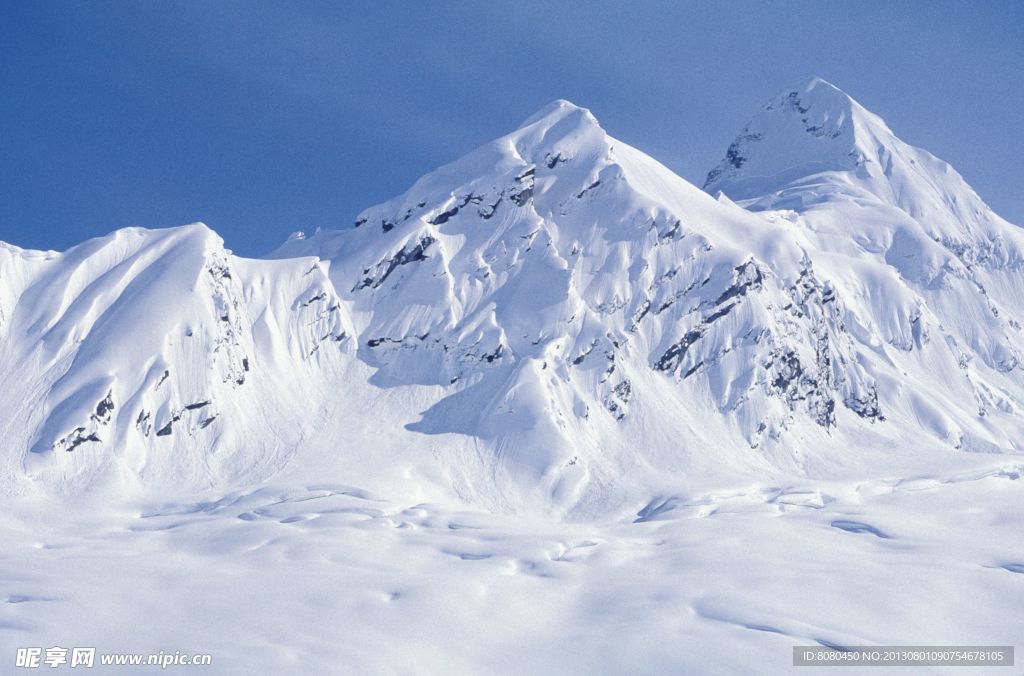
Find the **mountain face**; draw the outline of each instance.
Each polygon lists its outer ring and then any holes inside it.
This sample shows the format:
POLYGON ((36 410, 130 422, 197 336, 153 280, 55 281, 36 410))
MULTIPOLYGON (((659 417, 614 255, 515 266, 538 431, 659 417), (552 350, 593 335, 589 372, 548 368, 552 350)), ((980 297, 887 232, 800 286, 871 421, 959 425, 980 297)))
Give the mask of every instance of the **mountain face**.
MULTIPOLYGON (((0 248, 0 266, 4 282, 0 299, 0 356, 4 383, 0 391, 0 428, 9 450, 3 457, 5 488, 19 490, 34 480, 68 489, 142 476, 157 484, 200 485, 260 476, 281 466, 299 431, 280 423, 305 391, 314 389, 325 367, 353 351, 350 340, 352 330, 322 266, 314 259, 281 262, 241 260, 228 254, 218 236, 201 224, 161 231, 127 229, 84 243, 64 253, 26 251, 5 245, 0 248)), ((310 402, 305 415, 318 409, 310 402)))
POLYGON ((888 346, 871 370, 878 375, 889 365, 891 407, 904 406, 930 437, 944 439, 961 449, 992 452, 1019 447, 1020 368, 1023 349, 1020 321, 1024 238, 1020 229, 997 216, 948 164, 895 138, 884 122, 830 84, 816 78, 803 87, 788 91, 762 108, 727 151, 725 160, 707 176, 706 191, 724 194, 751 211, 787 221, 809 247, 828 260, 830 276, 845 279, 851 301, 859 301, 847 323, 867 346, 877 340, 888 346))
POLYGON ((834 475, 859 468, 922 464, 942 453, 1019 449, 1021 400, 1022 234, 993 213, 947 164, 897 139, 882 121, 830 84, 816 79, 771 101, 749 123, 700 191, 648 156, 609 136, 588 111, 561 100, 541 110, 515 131, 420 179, 406 193, 360 214, 353 229, 294 236, 267 260, 237 259, 205 225, 163 231, 123 230, 59 254, 0 247, 1 430, 9 443, 1 477, 8 492, 114 486, 119 490, 252 482, 278 472, 299 472, 432 495, 445 494, 506 511, 538 509, 580 518, 653 498, 671 486, 723 475, 834 475))

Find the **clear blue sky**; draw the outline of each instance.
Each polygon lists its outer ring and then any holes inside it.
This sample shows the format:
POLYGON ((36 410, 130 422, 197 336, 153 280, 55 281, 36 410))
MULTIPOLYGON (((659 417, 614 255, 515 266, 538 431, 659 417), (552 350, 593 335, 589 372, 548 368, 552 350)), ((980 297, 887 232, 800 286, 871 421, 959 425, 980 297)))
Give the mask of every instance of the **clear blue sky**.
POLYGON ((421 2, 133 2, 0 1, 0 239, 33 248, 62 248, 127 225, 162 227, 202 220, 221 232, 230 247, 243 255, 262 255, 297 229, 348 227, 359 210, 402 192, 420 175, 509 130, 545 103, 563 97, 590 108, 610 133, 653 155, 698 186, 757 107, 777 92, 814 74, 829 79, 886 119, 897 135, 950 161, 998 212, 1024 225, 1024 2, 824 2, 421 2))

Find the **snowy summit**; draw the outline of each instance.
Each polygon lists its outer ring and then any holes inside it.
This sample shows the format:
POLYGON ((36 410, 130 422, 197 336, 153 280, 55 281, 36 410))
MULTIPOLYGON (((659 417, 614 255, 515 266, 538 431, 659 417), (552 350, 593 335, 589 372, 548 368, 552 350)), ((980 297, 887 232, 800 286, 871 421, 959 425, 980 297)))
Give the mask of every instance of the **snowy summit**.
MULTIPOLYGON (((866 601, 849 566, 896 566, 888 543, 915 542, 902 550, 909 576, 936 575, 932 555, 944 558, 957 589, 999 588, 1005 598, 1022 600, 1010 544, 969 562, 908 522, 886 518, 878 496, 897 502, 926 531, 932 504, 907 492, 954 484, 949 493, 929 493, 951 529, 958 525, 944 506, 1019 479, 1024 425, 1024 232, 995 214, 948 164, 896 137, 884 121, 827 81, 815 78, 772 99, 754 115, 700 189, 605 131, 591 112, 566 101, 554 101, 509 133, 424 176, 394 199, 364 210, 350 229, 294 235, 264 260, 239 258, 202 223, 166 230, 124 229, 58 253, 0 246, 0 433, 8 449, 0 461, 0 492, 18 499, 96 500, 143 513, 140 523, 117 531, 173 528, 174 547, 233 551, 233 562, 304 533, 332 553, 336 527, 367 549, 337 555, 353 564, 339 574, 325 553, 313 557, 297 542, 290 553, 324 576, 349 575, 372 627, 389 626, 388 604, 406 604, 427 626, 439 601, 401 576, 356 578, 385 547, 390 566, 404 558, 475 600, 440 621, 450 636, 420 635, 428 663, 396 661, 414 671, 450 664, 434 651, 496 609, 461 585, 491 589, 499 572, 514 594, 544 595, 548 577, 636 597, 637 608, 664 596, 657 577, 717 569, 725 581, 678 592, 687 631, 714 646, 735 634, 764 656, 775 643, 956 643, 1021 638, 949 600, 948 622, 936 616, 923 634, 908 632, 893 617, 869 627, 831 609, 866 601), (747 542, 783 580, 737 564, 736 542, 747 542), (663 541, 673 550, 650 568, 638 551, 663 541), (840 590, 812 581, 823 570, 846 570, 840 590), (198 535, 200 520, 222 535, 215 547, 198 535), (800 551, 825 541, 820 567, 800 551), (611 573, 621 560, 638 588, 611 573), (780 597, 805 599, 781 612, 780 597), (753 590, 740 601, 729 589, 753 590)), ((670 623, 639 631, 620 648, 650 667, 714 672, 740 669, 725 652, 677 654, 670 623)), ((547 646, 544 660, 516 659, 520 670, 569 659, 537 635, 525 639, 547 646)), ((584 631, 592 668, 604 665, 609 650, 584 631)), ((483 659, 464 646, 448 656, 470 671, 483 659)), ((256 574, 268 588, 281 585, 273 566, 256 574)), ((600 619, 579 608, 584 627, 600 619)), ((339 644, 310 648, 335 656, 339 644)), ((347 655, 370 670, 371 657, 347 655)))

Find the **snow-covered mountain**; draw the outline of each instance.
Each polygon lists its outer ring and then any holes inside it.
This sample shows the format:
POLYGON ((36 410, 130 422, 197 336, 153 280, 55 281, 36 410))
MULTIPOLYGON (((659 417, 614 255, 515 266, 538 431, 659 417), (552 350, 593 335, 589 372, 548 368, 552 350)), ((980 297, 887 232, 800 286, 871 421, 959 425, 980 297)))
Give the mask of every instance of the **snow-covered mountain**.
POLYGON ((881 119, 829 83, 816 78, 768 103, 751 121, 728 150, 724 161, 709 174, 705 190, 725 194, 746 208, 786 222, 827 267, 830 277, 842 284, 852 312, 846 323, 873 358, 872 371, 880 378, 885 371, 891 381, 879 394, 887 407, 909 413, 907 426, 920 426, 929 437, 943 439, 964 450, 996 452, 1019 447, 1020 428, 1022 332, 1020 323, 1024 277, 1024 232, 995 214, 948 164, 897 139, 881 119))
POLYGON ((452 495, 498 510, 539 509, 584 516, 655 498, 680 482, 746 474, 833 476, 860 468, 923 464, 940 454, 1019 449, 1024 381, 1020 375, 1023 233, 994 214, 947 164, 898 140, 879 119, 833 86, 817 79, 770 102, 746 127, 701 191, 650 157, 608 135, 589 111, 562 100, 542 109, 516 130, 423 177, 401 196, 363 212, 352 229, 294 236, 266 261, 235 258, 207 227, 196 225, 165 231, 123 230, 59 254, 0 247, 0 400, 4 490, 161 487, 247 483, 282 471, 452 495))
POLYGON ((5 487, 17 490, 29 478, 71 489, 119 478, 144 476, 155 484, 200 485, 261 476, 280 467, 301 434, 301 428, 284 422, 297 414, 314 422, 318 400, 327 394, 317 389, 328 367, 352 351, 350 325, 321 264, 313 259, 275 262, 243 260, 229 255, 219 237, 204 225, 199 224, 166 230, 127 229, 81 244, 64 253, 26 251, 5 245, 1 246, 0 355, 4 384, 0 391, 0 427, 8 451, 2 459, 5 487))

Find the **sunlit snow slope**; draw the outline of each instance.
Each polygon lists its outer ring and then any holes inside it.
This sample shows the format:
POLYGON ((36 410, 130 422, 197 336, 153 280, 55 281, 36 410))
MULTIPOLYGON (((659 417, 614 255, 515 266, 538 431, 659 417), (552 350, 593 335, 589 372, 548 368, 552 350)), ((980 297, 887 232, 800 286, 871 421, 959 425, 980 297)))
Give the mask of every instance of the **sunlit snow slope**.
POLYGON ((5 489, 24 490, 33 482, 68 491, 110 482, 121 488, 143 478, 158 486, 186 487, 256 479, 280 468, 302 437, 302 426, 289 423, 300 418, 314 424, 320 400, 330 395, 321 386, 324 370, 352 351, 345 314, 321 265, 314 259, 286 261, 249 261, 230 256, 219 237, 205 226, 198 224, 160 231, 127 229, 82 244, 64 253, 25 251, 4 245, 0 249, 3 284, 0 294, 0 411, 0 431, 7 451, 1 461, 5 489))
POLYGON ((881 120, 826 82, 816 80, 767 104, 739 137, 701 191, 643 153, 607 135, 590 112, 561 100, 540 111, 517 130, 422 178, 403 195, 361 213, 353 229, 293 237, 267 261, 233 257, 211 231, 198 225, 165 231, 125 230, 58 254, 0 248, 0 399, 4 489, 10 491, 193 486, 246 483, 282 472, 446 494, 499 511, 542 510, 584 517, 654 498, 682 482, 751 475, 846 476, 869 467, 915 467, 955 453, 1014 451, 1024 430, 1019 414, 1024 391, 1021 373, 1022 234, 993 213, 948 165, 896 139, 881 120))
POLYGON ((759 112, 729 149, 723 162, 709 174, 705 190, 723 193, 767 217, 783 221, 815 252, 850 306, 846 326, 867 349, 873 375, 886 384, 878 389, 883 407, 903 415, 902 427, 920 427, 927 437, 940 439, 964 451, 993 452, 1020 448, 1021 358, 1024 342, 1019 321, 1024 312, 1024 232, 995 214, 948 164, 897 139, 883 121, 829 83, 816 78, 803 87, 782 94, 759 112))

